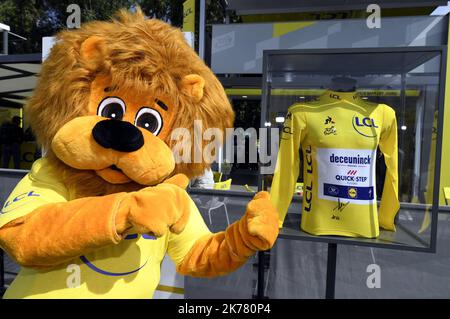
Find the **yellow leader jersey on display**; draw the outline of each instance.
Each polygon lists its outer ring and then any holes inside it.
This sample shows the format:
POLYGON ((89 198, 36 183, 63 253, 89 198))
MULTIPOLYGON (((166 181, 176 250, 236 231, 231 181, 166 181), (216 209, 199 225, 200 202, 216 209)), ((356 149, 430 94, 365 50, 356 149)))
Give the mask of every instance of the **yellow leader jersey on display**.
POLYGON ((282 133, 275 172, 270 192, 272 201, 278 209, 281 228, 291 202, 299 172, 299 148, 303 150, 304 189, 302 207, 301 229, 315 235, 335 235, 372 238, 379 236, 379 226, 389 230, 395 230, 394 219, 399 208, 398 193, 398 175, 397 170, 398 162, 397 129, 395 111, 387 105, 370 103, 362 99, 354 92, 340 92, 326 91, 317 101, 303 104, 295 104, 289 108, 282 133), (380 207, 377 215, 376 183, 375 170, 377 147, 383 152, 387 169, 380 207))
MULTIPOLYGON (((6 292, 4 298, 152 298, 154 291, 159 283, 161 262, 167 252, 176 265, 180 263, 198 238, 210 233, 194 203, 191 201, 190 219, 184 231, 177 235, 171 233, 159 238, 146 235, 135 234, 129 235, 117 245, 112 245, 100 250, 79 257, 69 262, 48 270, 36 270, 28 268, 21 268, 20 272, 6 292)), ((20 181, 4 205, 0 218, 0 227, 13 220, 29 213, 38 207, 47 203, 64 202, 70 198, 69 192, 60 179, 50 168, 46 159, 40 159, 34 163, 31 172, 20 181)))

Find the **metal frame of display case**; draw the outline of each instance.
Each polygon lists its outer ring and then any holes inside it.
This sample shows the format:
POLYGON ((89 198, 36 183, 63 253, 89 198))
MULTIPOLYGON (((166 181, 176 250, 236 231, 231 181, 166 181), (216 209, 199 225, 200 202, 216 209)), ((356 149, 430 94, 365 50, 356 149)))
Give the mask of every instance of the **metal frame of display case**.
MULTIPOLYGON (((325 295, 327 299, 331 299, 335 297, 336 264, 337 256, 337 248, 338 244, 361 246, 432 253, 436 253, 437 225, 439 206, 439 192, 441 161, 445 85, 447 54, 447 46, 442 46, 418 47, 369 48, 316 49, 266 50, 263 53, 263 72, 261 118, 261 127, 263 127, 268 118, 268 110, 271 86, 268 80, 269 66, 269 61, 271 56, 290 55, 322 55, 353 54, 362 53, 360 54, 401 53, 421 52, 428 53, 435 52, 440 54, 438 104, 438 130, 436 144, 436 155, 435 160, 433 198, 431 209, 432 222, 429 246, 418 247, 378 242, 375 240, 367 240, 359 238, 353 238, 326 236, 316 236, 310 235, 300 230, 298 225, 297 230, 291 229, 280 229, 279 238, 294 240, 321 242, 328 244, 327 268, 326 281, 326 291, 325 295)), ((260 252, 258 255, 259 259, 258 294, 258 298, 264 298, 263 281, 264 283, 264 253, 260 252)), ((416 63, 402 73, 401 94, 404 95, 405 89, 405 84, 404 79, 407 72, 429 60, 423 57, 424 60, 416 63)), ((260 165, 260 173, 258 179, 258 190, 265 190, 264 178, 261 174, 261 163, 260 165)), ((407 206, 411 204, 401 204, 401 207, 407 206)))

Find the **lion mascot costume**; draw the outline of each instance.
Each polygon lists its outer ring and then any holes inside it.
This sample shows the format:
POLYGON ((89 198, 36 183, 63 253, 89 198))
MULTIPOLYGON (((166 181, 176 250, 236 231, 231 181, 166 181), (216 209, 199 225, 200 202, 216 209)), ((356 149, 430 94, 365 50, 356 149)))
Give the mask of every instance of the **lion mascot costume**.
POLYGON ((229 273, 241 266, 257 251, 271 249, 278 234, 278 220, 277 213, 266 192, 257 193, 249 203, 241 219, 220 233, 211 233, 185 189, 190 178, 200 175, 209 165, 206 161, 177 162, 172 150, 177 142, 194 154, 205 146, 205 141, 196 142, 171 139, 173 131, 180 128, 194 135, 194 121, 202 121, 201 134, 210 127, 223 131, 233 124, 234 114, 223 88, 211 71, 187 44, 180 30, 158 20, 146 19, 139 8, 135 14, 122 10, 109 22, 90 22, 78 29, 59 33, 55 44, 43 65, 37 86, 25 109, 32 128, 45 155, 34 163, 30 172, 18 184, 5 204, 0 215, 0 246, 23 268, 5 294, 5 298, 151 298, 159 282, 161 262, 167 252, 180 274, 201 277, 211 277, 229 273), (68 278, 75 269, 80 273, 79 285, 73 285, 68 278))

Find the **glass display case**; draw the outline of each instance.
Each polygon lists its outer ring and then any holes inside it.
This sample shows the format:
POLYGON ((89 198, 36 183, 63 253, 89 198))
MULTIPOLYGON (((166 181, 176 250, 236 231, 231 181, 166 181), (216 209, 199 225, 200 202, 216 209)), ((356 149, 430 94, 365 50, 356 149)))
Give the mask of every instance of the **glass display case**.
MULTIPOLYGON (((290 50, 274 50, 264 51, 261 126, 282 129, 289 107, 295 104, 307 104, 316 101, 326 92, 354 92, 363 100, 380 104, 386 104, 395 110, 398 139, 398 197, 400 201, 400 209, 396 217, 396 232, 381 229, 378 238, 366 238, 334 236, 314 236, 300 229, 301 211, 294 203, 290 205, 283 227, 280 232, 280 238, 378 247, 429 252, 435 252, 436 246, 437 217, 439 206, 439 192, 440 160, 441 149, 446 55, 446 47, 406 47, 402 48, 290 50)), ((381 200, 386 167, 382 154, 378 150, 376 169, 376 199, 381 200)), ((260 175, 259 188, 270 190, 273 174, 265 167, 263 175, 260 164, 260 175)), ((299 177, 297 181, 297 188, 305 180, 302 162, 304 149, 301 149, 299 177)), ((293 189, 295 202, 302 198, 298 189, 293 189)))

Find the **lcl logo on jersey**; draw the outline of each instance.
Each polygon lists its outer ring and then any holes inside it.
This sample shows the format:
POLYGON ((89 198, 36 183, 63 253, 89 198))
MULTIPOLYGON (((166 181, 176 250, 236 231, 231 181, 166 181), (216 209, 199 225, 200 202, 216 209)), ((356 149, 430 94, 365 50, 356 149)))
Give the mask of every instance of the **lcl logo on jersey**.
MULTIPOLYGON (((32 197, 36 197, 40 196, 39 194, 32 190, 33 191, 26 192, 19 195, 14 198, 14 199, 6 201, 3 207, 3 209, 6 209, 7 208, 12 204, 27 198, 32 197)), ((3 213, 3 210, 1 212, 0 210, 0 214, 3 213)))
POLYGON ((377 130, 375 129, 379 128, 374 119, 369 117, 361 117, 354 115, 352 119, 352 124, 355 131, 359 134, 363 136, 371 138, 372 137, 376 137, 377 135, 377 130))

